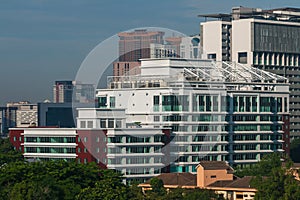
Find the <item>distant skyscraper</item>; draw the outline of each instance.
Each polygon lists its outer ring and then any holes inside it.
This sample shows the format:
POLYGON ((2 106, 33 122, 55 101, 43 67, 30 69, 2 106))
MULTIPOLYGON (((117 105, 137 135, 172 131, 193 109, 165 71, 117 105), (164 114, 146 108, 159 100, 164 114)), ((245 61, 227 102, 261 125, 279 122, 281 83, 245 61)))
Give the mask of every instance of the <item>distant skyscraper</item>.
POLYGON ((73 85, 72 81, 55 81, 55 84, 53 88, 53 102, 56 103, 63 103, 72 102, 73 86, 73 85))
POLYGON ((0 107, 1 122, 0 123, 1 128, 0 133, 8 133, 8 129, 11 128, 16 127, 17 116, 16 111, 17 111, 17 107, 9 106, 5 107, 0 107))
POLYGON ((164 32, 158 31, 148 31, 143 29, 141 30, 136 30, 132 32, 123 32, 118 34, 119 38, 120 38, 119 43, 119 61, 139 61, 139 59, 144 58, 150 58, 150 44, 152 43, 163 44, 163 38, 164 32))
POLYGON ((95 100, 95 86, 92 84, 87 83, 83 83, 76 81, 55 81, 55 84, 53 88, 53 102, 56 103, 69 103, 73 102, 80 103, 93 103, 95 100))
POLYGON ((122 32, 118 34, 119 38, 120 38, 119 43, 119 62, 114 62, 113 68, 114 76, 135 75, 141 73, 139 68, 140 64, 139 59, 146 58, 150 58, 150 44, 163 44, 163 40, 164 32, 158 31, 148 31, 144 29, 139 29, 132 32, 122 32))

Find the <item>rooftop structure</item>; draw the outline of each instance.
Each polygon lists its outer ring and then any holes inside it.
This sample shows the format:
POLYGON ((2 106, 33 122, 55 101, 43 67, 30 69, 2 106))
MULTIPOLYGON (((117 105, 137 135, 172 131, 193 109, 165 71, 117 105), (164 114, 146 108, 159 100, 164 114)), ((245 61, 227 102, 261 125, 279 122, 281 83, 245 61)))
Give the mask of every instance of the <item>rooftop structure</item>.
POLYGON ((108 88, 114 89, 121 88, 134 88, 155 87, 167 87, 179 81, 197 82, 206 84, 210 82, 223 84, 228 83, 251 83, 255 84, 259 83, 268 85, 274 83, 288 83, 288 79, 281 76, 239 63, 227 62, 208 60, 181 59, 179 58, 171 58, 169 59, 142 59, 143 64, 141 67, 141 75, 131 76, 108 76, 107 80, 108 88), (158 75, 156 70, 160 70, 158 75))
POLYGON ((227 21, 252 18, 258 19, 262 19, 278 21, 287 21, 300 22, 300 10, 299 8, 285 7, 284 8, 268 9, 264 10, 259 8, 250 8, 239 6, 241 7, 233 7, 231 13, 223 13, 205 14, 201 14, 197 16, 199 17, 212 18, 216 18, 223 21, 227 21))

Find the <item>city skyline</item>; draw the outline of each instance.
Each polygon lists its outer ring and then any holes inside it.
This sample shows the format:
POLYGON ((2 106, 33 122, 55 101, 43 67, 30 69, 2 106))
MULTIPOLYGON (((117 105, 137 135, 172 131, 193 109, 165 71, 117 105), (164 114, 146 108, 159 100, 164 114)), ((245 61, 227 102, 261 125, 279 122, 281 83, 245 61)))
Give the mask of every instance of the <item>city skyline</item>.
POLYGON ((201 1, 190 0, 184 1, 154 1, 143 3, 143 7, 137 7, 140 1, 106 1, 99 2, 92 0, 87 2, 77 1, 46 1, 31 0, 26 2, 16 1, 8 1, 0 7, 2 29, 0 39, 0 63, 2 71, 0 77, 0 105, 6 104, 6 102, 27 100, 33 102, 43 101, 45 99, 52 99, 52 88, 54 80, 73 80, 83 60, 94 47, 107 38, 120 32, 139 27, 151 26, 168 28, 176 30, 188 35, 199 34, 199 23, 205 19, 196 17, 200 14, 226 12, 235 6, 256 7, 264 9, 283 7, 300 7, 300 3, 295 0, 282 2, 266 1, 253 2, 247 1, 201 1))

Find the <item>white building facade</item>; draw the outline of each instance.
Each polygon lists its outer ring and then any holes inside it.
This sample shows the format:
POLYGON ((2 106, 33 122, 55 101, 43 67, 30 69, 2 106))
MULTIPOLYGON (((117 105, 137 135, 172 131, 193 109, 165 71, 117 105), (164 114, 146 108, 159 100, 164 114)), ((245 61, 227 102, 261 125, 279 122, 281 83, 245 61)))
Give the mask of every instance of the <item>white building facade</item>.
POLYGON ((141 76, 108 77, 108 89, 101 89, 97 91, 98 107, 108 109, 125 109, 126 123, 132 123, 139 124, 142 128, 171 128, 172 132, 168 146, 170 154, 170 172, 195 172, 195 166, 202 160, 218 160, 227 161, 232 165, 245 165, 257 162, 267 153, 285 151, 285 134, 288 134, 288 126, 289 114, 288 110, 289 94, 289 86, 286 78, 244 65, 236 63, 216 62, 211 60, 161 59, 143 59, 141 63, 141 76))

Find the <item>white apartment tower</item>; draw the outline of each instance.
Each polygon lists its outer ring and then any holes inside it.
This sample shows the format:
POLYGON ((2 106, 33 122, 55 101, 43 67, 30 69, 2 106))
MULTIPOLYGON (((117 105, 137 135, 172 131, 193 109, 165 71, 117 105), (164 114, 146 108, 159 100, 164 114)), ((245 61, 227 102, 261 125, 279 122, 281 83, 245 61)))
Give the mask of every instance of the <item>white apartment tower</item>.
MULTIPOLYGON (((169 167, 171 172, 195 172, 196 165, 202 160, 212 160, 227 161, 232 165, 247 165, 259 161, 263 155, 273 152, 283 152, 288 151, 288 145, 289 121, 289 87, 288 80, 284 77, 243 64, 209 60, 203 60, 171 58, 163 59, 141 59, 141 74, 136 76, 108 77, 108 89, 97 89, 98 108, 107 109, 125 109, 124 117, 127 124, 137 124, 140 130, 144 128, 156 128, 160 129, 171 128, 170 141, 164 145, 168 150, 169 167)), ((101 121, 98 121, 100 128, 107 128, 101 126, 101 121)), ((125 151, 115 153, 122 155, 125 151)), ((144 154, 143 151, 134 153, 144 154)))
POLYGON ((292 138, 300 137, 300 72, 299 68, 300 64, 300 9, 296 8, 282 8, 267 10, 256 8, 251 8, 237 7, 232 9, 231 14, 216 14, 198 15, 201 17, 218 19, 201 23, 201 40, 204 52, 210 58, 219 61, 230 61, 245 64, 283 76, 289 79, 290 87, 290 101, 289 110, 291 115, 290 120, 290 134, 292 138))

